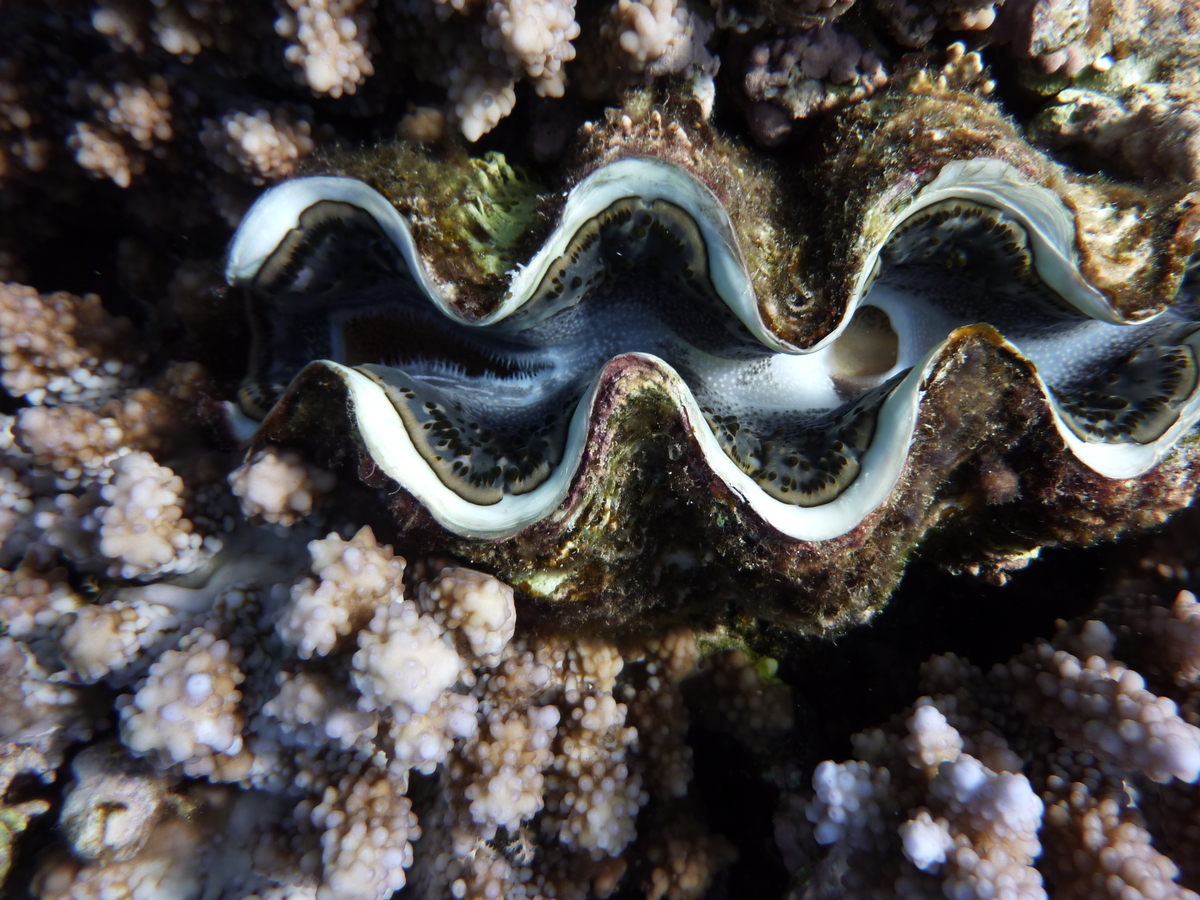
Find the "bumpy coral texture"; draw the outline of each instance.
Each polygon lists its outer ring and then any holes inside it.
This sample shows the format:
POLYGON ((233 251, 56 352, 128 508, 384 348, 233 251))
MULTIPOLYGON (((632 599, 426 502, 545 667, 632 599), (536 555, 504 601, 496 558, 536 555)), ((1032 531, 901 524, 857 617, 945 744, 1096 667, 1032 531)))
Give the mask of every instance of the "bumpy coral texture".
POLYGON ((245 677, 238 665, 241 653, 203 629, 196 629, 181 641, 179 650, 168 650, 150 669, 148 676, 121 712, 123 740, 130 749, 139 753, 156 752, 165 765, 180 765, 191 774, 207 774, 213 770, 210 757, 221 754, 235 756, 241 748, 243 718, 238 709, 241 694, 237 689, 245 677))
POLYGON ((28 747, 45 757, 54 767, 60 763, 64 749, 75 741, 89 738, 92 731, 90 718, 81 705, 83 699, 77 688, 52 681, 49 674, 26 645, 9 637, 0 637, 0 671, 6 690, 0 700, 0 741, 14 749, 28 747))
POLYGON ((312 824, 321 831, 323 884, 317 895, 319 900, 374 900, 388 896, 405 885, 405 869, 411 866, 413 856, 411 841, 420 835, 410 802, 405 795, 406 779, 395 782, 383 772, 369 770, 361 775, 343 777, 337 786, 328 788, 321 800, 311 811, 312 824))
MULTIPOLYGON (((108 505, 99 510, 99 552, 104 556, 118 561, 110 568, 110 574, 128 578, 194 570, 203 558, 204 542, 194 531, 193 523, 184 516, 183 481, 168 468, 157 465, 149 454, 136 452, 123 457, 113 465, 113 482, 101 489, 101 497, 108 505)), ((219 548, 219 541, 209 551, 219 548)))
POLYGON ((512 588, 493 577, 464 568, 445 568, 430 582, 421 583, 418 593, 418 603, 442 627, 467 638, 467 653, 485 665, 495 665, 500 661, 502 652, 514 635, 517 617, 512 588))
POLYGON ((109 316, 95 293, 77 297, 63 292, 41 296, 32 288, 16 284, 0 285, 0 352, 3 364, 2 382, 5 390, 33 405, 65 403, 94 404, 113 395, 131 381, 138 351, 130 341, 132 329, 128 321, 109 316))
MULTIPOLYGON (((0 679, 5 687, 2 738, 14 772, 32 772, 50 784, 67 751, 103 727, 103 739, 75 758, 74 785, 62 784, 61 840, 34 868, 36 897, 110 897, 239 890, 238 896, 382 899, 415 880, 426 896, 568 895, 584 882, 612 894, 636 851, 637 817, 654 792, 674 802, 684 794, 692 769, 682 684, 700 662, 696 641, 688 628, 622 648, 606 637, 568 638, 522 631, 514 590, 493 576, 434 558, 408 565, 366 527, 318 536, 315 505, 333 487, 330 477, 294 454, 272 451, 244 462, 198 450, 190 412, 205 408, 207 381, 198 366, 174 366, 151 388, 113 387, 97 411, 52 396, 18 414, 5 447, 6 549, 19 564, 0 578, 0 679), (106 592, 80 594, 73 579, 81 569, 106 580, 106 592), (91 709, 85 699, 99 692, 118 697, 112 710, 91 709), (414 770, 441 786, 438 792, 409 789, 414 770), (526 836, 499 853, 485 843, 506 834, 526 836), (533 845, 546 845, 544 863, 529 864, 533 845), (421 862, 426 830, 439 847, 421 862)), ((707 883, 732 862, 732 852, 680 808, 670 818, 675 840, 659 842, 657 886, 707 883)), ((16 834, 49 806, 39 799, 0 808, 1 821, 16 834)))
POLYGON ((535 91, 539 96, 562 97, 566 87, 565 64, 574 58, 575 52, 571 43, 579 34, 579 26, 574 19, 574 3, 560 0, 490 0, 487 6, 487 28, 484 33, 484 45, 494 54, 502 54, 505 64, 512 70, 523 70, 532 82, 535 91))
POLYGON ((359 650, 354 657, 355 683, 362 696, 362 706, 367 709, 391 708, 398 721, 405 723, 414 715, 425 715, 442 694, 459 679, 463 661, 444 637, 444 631, 432 618, 421 614, 416 604, 410 601, 393 601, 376 612, 367 630, 359 634, 359 650))
POLYGON ((999 8, 1004 4, 1004 0, 874 0, 874 7, 886 20, 895 39, 902 44, 909 47, 925 46, 937 31, 946 29, 957 30, 986 30, 995 22, 999 8))
MULTIPOLYGON (((68 605, 56 643, 66 676, 121 689, 118 737, 76 758, 76 787, 63 807, 71 852, 48 855, 34 880, 40 897, 97 896, 214 883, 195 860, 253 855, 253 874, 242 888, 258 895, 379 900, 414 882, 425 896, 493 896, 565 892, 581 878, 615 891, 651 791, 678 798, 690 776, 680 686, 700 661, 695 638, 686 628, 629 648, 629 681, 621 683, 625 655, 611 640, 522 635, 511 588, 484 573, 423 559, 413 570, 415 600, 407 600, 406 564, 364 529, 348 541, 333 534, 306 547, 314 577, 288 581, 302 563, 301 542, 289 533, 264 532, 214 566, 206 584, 194 588, 164 583, 127 587, 102 604, 68 605), (629 708, 676 710, 655 737, 639 742, 629 708), (485 843, 503 833, 546 844, 546 864, 532 866, 518 842, 499 855, 485 843), (444 786, 436 792, 408 792, 413 768, 444 786), (326 659, 302 653, 306 633, 326 659), (224 793, 222 781, 260 789, 224 793), (421 851, 425 831, 438 850, 421 851)), ((8 739, 52 752, 84 737, 74 687, 53 685, 23 643, 0 640, 14 667, 1 673, 28 698, 4 718, 16 728, 8 739)), ((734 859, 728 846, 678 809, 669 819, 672 838, 655 845, 657 895, 692 896, 734 859)), ((754 678, 716 688, 730 694, 729 709, 740 709, 758 692, 754 678)))
POLYGON ((660 77, 698 72, 711 73, 718 64, 704 46, 712 34, 712 27, 686 3, 673 0, 617 0, 604 10, 598 26, 599 46, 593 46, 586 62, 588 79, 583 86, 584 94, 600 98, 622 88, 660 77))
POLYGON ((941 888, 954 896, 990 896, 1004 885, 1026 897, 1147 896, 1197 897, 1178 883, 1182 871, 1159 847, 1173 827, 1157 815, 1148 823, 1142 809, 1185 809, 1200 773, 1200 730, 1183 719, 1174 700, 1147 691, 1143 677, 1111 657, 1122 650, 1152 670, 1174 672, 1175 689, 1187 695, 1195 687, 1194 597, 1185 593, 1169 608, 1141 596, 1135 604, 1100 607, 1101 618, 1061 622, 1053 642, 1040 641, 986 674, 953 654, 932 657, 922 668, 921 688, 930 693, 885 726, 854 735, 855 761, 822 763, 813 774, 813 794, 783 809, 776 825, 781 844, 835 871, 848 896, 867 896, 873 890, 893 890, 906 895, 941 888), (1113 632, 1107 623, 1138 623, 1138 630, 1113 632), (832 849, 815 854, 815 845, 832 849))
POLYGON ((282 37, 291 41, 285 51, 285 60, 295 68, 296 79, 317 94, 327 94, 335 98, 354 93, 363 82, 374 73, 370 50, 370 35, 374 17, 370 5, 359 0, 310 0, 289 0, 275 23, 275 30, 282 37))
MULTIPOLYGON (((34 125, 41 118, 36 94, 27 80, 21 78, 21 68, 15 59, 0 59, 0 136, 3 140, 3 146, 0 150, 0 184, 11 171, 21 168, 31 171, 42 171, 48 163, 49 147, 45 138, 37 136, 34 125)), ((0 279, 6 277, 0 272, 0 279)))
POLYGON ((606 692, 595 692, 583 697, 572 708, 559 736, 563 762, 557 761, 547 777, 548 803, 542 827, 568 846, 584 849, 597 858, 618 853, 635 837, 634 821, 648 797, 641 789, 641 777, 630 773, 625 750, 636 738, 636 730, 625 726, 626 708, 606 692))
POLYGON ((245 463, 230 474, 229 479, 234 495, 238 497, 244 514, 249 518, 260 516, 268 522, 287 526, 312 513, 317 504, 326 497, 336 484, 336 477, 306 462, 296 452, 267 448, 257 452, 245 463))
POLYGON ((256 184, 281 180, 295 173, 298 163, 314 151, 311 123, 285 107, 259 109, 252 113, 238 111, 225 114, 220 120, 207 119, 199 137, 210 156, 222 169, 232 174, 243 174, 256 184))
POLYGON ((204 848, 205 829, 180 818, 172 818, 155 829, 149 842, 136 856, 125 862, 103 865, 99 864, 85 865, 65 853, 48 858, 35 883, 36 894, 45 900, 99 900, 106 897, 167 896, 176 891, 183 895, 198 893, 204 882, 200 855, 204 848))
POLYGON ((106 604, 82 606, 72 617, 66 618, 58 641, 59 653, 64 664, 84 683, 93 683, 115 671, 125 670, 136 661, 161 638, 181 626, 183 620, 177 611, 169 606, 139 598, 128 602, 116 600, 106 604))
MULTIPOLYGON (((216 888, 202 859, 238 872, 241 895, 382 899, 403 885, 431 897, 574 896, 587 884, 600 897, 634 883, 650 897, 700 898, 737 856, 689 807, 694 767, 689 728, 730 733, 753 760, 788 759, 796 744, 792 697, 773 660, 740 650, 701 651, 694 632, 682 625, 652 636, 568 637, 526 630, 512 588, 486 574, 433 558, 409 566, 367 528, 320 537, 298 516, 287 529, 239 521, 227 469, 177 458, 179 476, 137 446, 187 447, 173 403, 203 402, 198 371, 181 370, 155 388, 132 392, 99 415, 77 405, 29 407, 7 452, 10 534, 24 541, 26 561, 3 576, 0 611, 9 635, 0 639, 5 761, 50 783, 66 752, 104 726, 87 707, 84 684, 116 693, 118 729, 74 760, 77 787, 64 791, 62 844, 37 863, 37 897, 95 897, 216 888), (197 571, 174 583, 154 558, 144 565, 134 551, 159 546, 156 527, 172 535, 182 518, 148 516, 152 505, 179 510, 191 483, 195 513, 224 545, 220 553, 197 556, 197 571), (80 596, 49 536, 74 514, 80 553, 124 583, 109 594, 80 596), (106 527, 121 549, 101 556, 106 527), (413 791, 414 770, 430 781, 413 791)), ((849 897, 871 889, 981 896, 1002 884, 1027 896, 1191 896, 1186 889, 1200 747, 1196 695, 1199 603, 1184 592, 1169 604, 1138 597, 1111 603, 985 675, 951 654, 933 658, 923 669, 924 698, 888 725, 854 738, 855 760, 819 766, 811 794, 786 797, 777 823, 786 857, 829 868, 849 897)), ((19 831, 49 804, 23 801, 0 810, 5 827, 19 831)), ((293 491, 286 479, 267 505, 282 510, 293 491)), ((303 459, 291 459, 283 471, 316 478, 303 459)))
POLYGON ((393 557, 390 547, 379 547, 369 526, 364 526, 350 542, 343 541, 335 534, 309 544, 313 571, 320 579, 305 579, 292 588, 290 602, 282 612, 279 627, 280 636, 286 643, 295 647, 300 658, 328 655, 340 640, 368 622, 379 607, 386 605, 393 598, 402 596, 405 561, 393 557))
POLYGON ((79 120, 69 141, 79 165, 96 177, 108 178, 122 188, 129 187, 133 177, 145 171, 148 152, 174 137, 170 110, 172 102, 167 82, 160 76, 153 76, 147 85, 140 82, 116 82, 110 85, 95 82, 78 85, 78 105, 92 110, 92 121, 79 120))

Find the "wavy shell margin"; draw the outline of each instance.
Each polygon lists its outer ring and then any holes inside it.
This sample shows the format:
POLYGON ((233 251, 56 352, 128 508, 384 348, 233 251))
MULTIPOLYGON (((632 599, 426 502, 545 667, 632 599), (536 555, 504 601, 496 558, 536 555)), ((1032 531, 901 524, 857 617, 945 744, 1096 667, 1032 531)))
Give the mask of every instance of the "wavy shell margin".
MULTIPOLYGON (((406 543, 453 552, 490 567, 566 620, 723 612, 732 609, 822 633, 866 619, 884 603, 912 551, 928 538, 950 565, 1002 575, 1050 543, 1089 543, 1160 522, 1193 498, 1197 460, 1195 439, 1189 436, 1137 478, 1109 478, 1078 460, 1033 368, 993 328, 957 329, 921 370, 913 397, 911 442, 887 497, 849 528, 799 539, 776 528, 712 465, 685 388, 670 368, 651 357, 629 353, 611 361, 594 384, 581 430, 579 461, 552 512, 509 533, 467 536, 445 526, 415 494, 384 472, 354 418, 360 402, 343 372, 320 362, 306 368, 263 424, 253 443, 297 445, 325 465, 350 467, 385 498, 406 543)), ((832 339, 848 320, 884 239, 921 192, 949 165, 975 156, 1001 160, 1022 178, 1052 192, 1074 216, 1079 267, 1111 321, 1137 321, 1158 314, 1177 293, 1198 232, 1196 197, 1185 190, 1136 191, 1074 176, 1028 147, 994 106, 973 95, 932 85, 915 79, 838 119, 823 158, 793 176, 750 162, 713 133, 693 103, 656 104, 646 92, 586 135, 575 174, 563 189, 530 201, 527 186, 517 183, 503 212, 530 223, 535 240, 544 240, 562 214, 572 187, 618 160, 652 156, 687 172, 711 191, 731 223, 752 282, 763 328, 787 346, 812 348, 832 339), (918 119, 946 129, 942 138, 902 143, 918 119), (804 263, 819 258, 844 260, 822 269, 804 263), (788 224, 786 209, 803 211, 788 224)), ((366 177, 411 223, 414 248, 427 267, 430 285, 464 321, 484 321, 503 306, 507 279, 455 255, 470 243, 445 231, 448 190, 424 195, 374 162, 335 167, 335 172, 366 177)), ((517 267, 533 255, 514 243, 502 248, 517 267)), ((462 172, 452 162, 426 161, 431 166, 462 172)))

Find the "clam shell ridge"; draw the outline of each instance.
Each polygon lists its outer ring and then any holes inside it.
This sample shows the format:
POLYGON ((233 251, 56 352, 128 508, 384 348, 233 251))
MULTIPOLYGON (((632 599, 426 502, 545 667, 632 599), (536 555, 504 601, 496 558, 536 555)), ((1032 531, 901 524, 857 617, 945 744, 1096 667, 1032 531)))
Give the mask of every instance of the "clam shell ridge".
MULTIPOLYGON (((815 587, 811 571, 860 545, 918 492, 920 517, 929 517, 937 479, 916 489, 911 468, 927 456, 948 475, 967 455, 990 453, 984 424, 950 436, 941 460, 928 433, 967 389, 984 394, 976 404, 1014 419, 994 450, 1002 454, 1033 428, 1060 470, 1078 473, 1099 497, 1107 480, 1174 478, 1177 472, 1153 472, 1200 418, 1200 328, 1184 302, 1131 311, 1080 272, 1077 212, 1054 190, 1003 158, 949 159, 873 210, 855 252, 850 295, 835 327, 808 339, 780 329, 750 275, 740 230, 714 188, 676 162, 637 155, 598 165, 571 188, 539 250, 508 273, 503 291, 483 316, 468 315, 414 239, 412 224, 385 196, 363 182, 345 177, 305 177, 270 189, 246 215, 229 250, 227 280, 247 290, 258 337, 249 385, 270 403, 294 376, 258 439, 312 444, 322 416, 343 416, 352 427, 358 469, 369 483, 392 485, 400 521, 441 534, 451 548, 496 565, 534 597, 599 596, 622 580, 566 561, 589 554, 575 530, 628 481, 645 485, 665 480, 646 468, 676 459, 678 516, 699 512, 703 529, 743 532, 717 542, 717 555, 772 582, 815 587), (389 291, 406 294, 401 305, 433 307, 453 339, 496 341, 473 351, 514 367, 504 376, 472 373, 420 346, 422 327, 440 328, 425 311, 388 318, 389 291), (520 431, 517 449, 490 446, 504 422, 467 422, 490 414, 475 394, 499 382, 494 417, 519 416, 523 396, 560 391, 537 407, 549 424, 520 431), (577 318, 586 331, 610 328, 601 312, 580 312, 608 304, 619 312, 610 342, 580 339, 564 360, 540 348, 577 318), (682 340, 669 331, 681 314, 666 311, 647 327, 622 324, 645 293, 654 309, 684 302, 707 322, 682 340), (385 342, 390 328, 418 333, 389 358, 367 361, 360 346, 385 342), (646 268, 670 275, 652 291, 638 280, 646 268), (292 344, 317 329, 312 355, 292 344), (558 369, 581 361, 592 370, 562 375, 558 369), (753 541, 762 548, 750 566, 742 554, 753 541), (302 308, 304 328, 280 324, 302 308), (773 548, 787 547, 786 560, 764 560, 773 548), (527 572, 513 559, 539 557, 527 572), (634 266, 635 275, 622 274, 617 257, 634 266)), ((815 616, 824 626, 872 607, 867 585, 848 606, 834 600, 815 616)), ((703 550, 660 546, 682 571, 698 567, 703 550)), ((1111 491, 1131 506, 1162 501, 1141 499, 1137 482, 1111 491)), ((629 538, 609 520, 610 544, 629 538)), ((631 516, 628 497, 614 504, 631 516)))

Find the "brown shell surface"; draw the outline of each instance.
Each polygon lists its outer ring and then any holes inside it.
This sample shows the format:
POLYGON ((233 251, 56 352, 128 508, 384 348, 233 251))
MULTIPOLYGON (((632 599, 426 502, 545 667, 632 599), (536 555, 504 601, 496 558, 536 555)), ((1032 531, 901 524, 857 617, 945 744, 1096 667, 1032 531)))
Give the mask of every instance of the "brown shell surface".
MULTIPOLYGON (((768 160, 719 134, 690 95, 662 86, 632 92, 622 105, 584 128, 565 181, 554 190, 541 189, 537 207, 512 241, 498 251, 509 269, 529 261, 558 221, 569 189, 603 166, 628 157, 654 157, 684 169, 713 192, 730 218, 767 328, 793 347, 811 347, 827 337, 844 319, 870 250, 878 245, 913 198, 948 162, 981 158, 1002 159, 1030 181, 1055 191, 1075 216, 1079 269, 1123 318, 1136 322, 1164 309, 1177 294, 1200 230, 1200 192, 1191 185, 1144 187, 1081 176, 1059 164, 1025 140, 1015 122, 993 101, 974 90, 957 88, 919 68, 899 73, 888 90, 833 117, 814 142, 818 149, 792 161, 768 160)), ((381 192, 411 221, 418 247, 438 282, 465 320, 480 320, 500 306, 508 279, 482 271, 461 222, 452 221, 455 210, 489 188, 473 177, 465 155, 453 149, 436 155, 404 143, 331 156, 320 163, 323 172, 358 177, 381 192)))
MULTIPOLYGON (((1091 543, 1158 523, 1193 499, 1199 456, 1189 437, 1156 468, 1136 480, 1108 480, 1079 462, 1061 439, 1031 367, 989 326, 956 331, 929 373, 907 462, 891 495, 848 534, 818 542, 791 539, 770 526, 709 468, 693 434, 706 423, 688 421, 675 375, 635 353, 615 358, 605 367, 583 455, 566 498, 553 513, 504 540, 464 538, 442 527, 409 493, 376 467, 358 435, 346 388, 319 363, 305 369, 261 427, 251 450, 272 443, 298 447, 319 464, 351 470, 384 498, 394 518, 399 544, 452 551, 473 563, 490 567, 561 620, 618 622, 643 617, 763 617, 817 633, 838 632, 880 610, 915 550, 926 542, 949 566, 1003 578, 1048 545, 1091 543)), ((1073 174, 1024 142, 1013 122, 988 99, 917 71, 896 79, 893 88, 833 119, 817 152, 793 164, 760 162, 713 130, 694 101, 674 92, 636 91, 622 108, 586 128, 564 189, 543 194, 521 240, 504 249, 525 262, 558 219, 567 191, 601 166, 630 156, 652 156, 683 168, 712 190, 731 219, 768 329, 795 346, 812 346, 841 324, 869 255, 920 189, 949 161, 985 157, 1004 160, 1032 182, 1054 190, 1076 215, 1080 268, 1125 320, 1136 320, 1163 309, 1177 293, 1200 226, 1195 194, 1184 187, 1153 189, 1119 186, 1073 174)), ((502 299, 505 279, 485 277, 467 255, 467 244, 442 230, 462 184, 424 191, 421 185, 460 163, 401 149, 326 161, 333 172, 365 178, 411 219, 417 242, 438 282, 454 285, 449 301, 467 320, 485 317, 502 299)))

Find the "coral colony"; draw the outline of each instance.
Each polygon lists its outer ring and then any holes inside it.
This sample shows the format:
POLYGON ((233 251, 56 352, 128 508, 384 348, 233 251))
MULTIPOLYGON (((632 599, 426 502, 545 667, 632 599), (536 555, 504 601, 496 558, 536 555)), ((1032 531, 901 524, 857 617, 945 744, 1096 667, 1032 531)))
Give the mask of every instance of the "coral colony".
POLYGON ((283 900, 699 898, 1197 898, 1200 890, 1200 622, 1193 499, 1200 484, 1200 8, 1194 2, 1021 0, 338 0, 4 0, 0 27, 0 894, 40 900, 283 900), (870 634, 912 559, 962 575, 924 608, 940 618, 972 575, 1011 598, 1044 576, 1043 548, 1092 545, 1128 535, 1109 572, 1053 625, 1011 600, 1016 641, 986 667, 932 643, 911 692, 871 727, 852 710, 820 722, 800 696, 854 635, 870 634), (729 806, 711 783, 732 779, 766 801, 729 806))

